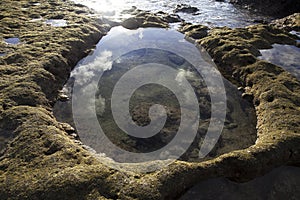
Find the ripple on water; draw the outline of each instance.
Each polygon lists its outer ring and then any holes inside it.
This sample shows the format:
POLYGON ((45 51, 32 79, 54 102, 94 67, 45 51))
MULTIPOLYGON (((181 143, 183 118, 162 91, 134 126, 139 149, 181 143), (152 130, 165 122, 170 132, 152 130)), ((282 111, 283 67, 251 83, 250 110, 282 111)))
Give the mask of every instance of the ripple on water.
MULTIPOLYGON (((176 13, 187 22, 201 24, 206 25, 210 27, 223 26, 227 26, 233 28, 238 27, 242 27, 253 24, 255 20, 270 20, 263 16, 255 15, 246 10, 241 10, 237 8, 231 4, 226 2, 220 2, 213 0, 187 0, 183 3, 199 9, 199 12, 195 13, 176 13)), ((142 10, 149 10, 153 12, 163 11, 170 14, 174 14, 174 11, 178 5, 182 4, 183 1, 177 0, 164 0, 160 1, 156 0, 108 0, 104 1, 84 0, 73 0, 74 2, 82 4, 87 6, 93 9, 97 12, 112 20, 119 21, 128 17, 128 14, 121 12, 129 9, 134 6, 142 10)))
POLYGON ((272 49, 260 50, 262 56, 258 57, 260 59, 265 60, 276 65, 280 66, 292 74, 299 80, 300 80, 300 48, 297 47, 292 45, 288 45, 274 44, 272 49))

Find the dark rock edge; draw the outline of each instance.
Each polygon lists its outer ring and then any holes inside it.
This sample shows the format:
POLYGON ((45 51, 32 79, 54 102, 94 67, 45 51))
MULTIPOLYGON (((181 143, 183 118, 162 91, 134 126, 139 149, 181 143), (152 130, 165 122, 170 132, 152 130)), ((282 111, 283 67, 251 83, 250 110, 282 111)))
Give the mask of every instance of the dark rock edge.
MULTIPOLYGON (((263 1, 257 0, 229 0, 229 2, 239 7, 245 8, 252 11, 252 12, 256 12, 266 16, 280 17, 284 17, 292 14, 296 12, 299 12, 300 8, 300 2, 296 0, 267 0, 263 1)), ((221 0, 219 1, 223 1, 225 0, 221 0)))

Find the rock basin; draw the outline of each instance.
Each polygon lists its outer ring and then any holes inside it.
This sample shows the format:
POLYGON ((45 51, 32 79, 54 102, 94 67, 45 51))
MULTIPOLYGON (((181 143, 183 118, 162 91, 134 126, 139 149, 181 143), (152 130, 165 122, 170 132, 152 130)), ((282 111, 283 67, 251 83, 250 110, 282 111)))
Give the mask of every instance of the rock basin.
MULTIPOLYGON (((177 78, 184 76, 190 83, 196 92, 198 99, 200 114, 200 120, 196 137, 191 142, 191 146, 187 152, 181 155, 181 159, 189 161, 200 161, 204 158, 199 158, 200 148, 207 131, 211 116, 211 101, 209 91, 204 80, 195 67, 185 59, 172 52, 172 49, 188 49, 190 42, 184 39, 184 35, 175 31, 156 28, 151 28, 132 30, 128 30, 121 27, 114 27, 98 44, 93 54, 82 60, 77 66, 72 74, 70 79, 65 86, 65 91, 73 91, 77 89, 73 83, 77 81, 81 91, 86 91, 90 86, 92 77, 101 73, 102 68, 104 71, 99 82, 99 88, 95 95, 96 111, 88 110, 90 104, 78 104, 80 97, 75 96, 77 102, 62 102, 58 101, 54 108, 54 114, 60 121, 69 123, 78 128, 79 135, 85 145, 89 145, 99 153, 104 153, 109 157, 129 162, 130 158, 126 157, 126 153, 108 152, 107 149, 113 149, 96 139, 97 132, 91 131, 94 123, 86 112, 96 112, 100 124, 107 137, 115 144, 128 151, 141 152, 149 152, 162 147, 170 142, 175 136, 180 124, 180 106, 177 101, 175 96, 167 90, 154 85, 149 85, 137 90, 131 98, 131 103, 129 104, 131 116, 136 124, 140 126, 145 126, 150 123, 148 116, 148 111, 151 105, 158 103, 167 107, 168 118, 164 128, 155 136, 145 139, 140 139, 128 136, 116 125, 110 109, 111 105, 112 92, 114 87, 123 74, 137 66, 147 63, 155 63, 167 65, 177 70, 177 78), (167 50, 163 50, 156 46, 155 41, 160 40, 167 44, 167 50), (127 53, 122 55, 114 60, 109 59, 124 47, 127 53), (72 113, 72 106, 78 107, 82 107, 77 114, 72 113), (80 122, 74 123, 73 118, 80 122), (142 44, 148 44, 144 47, 141 47, 142 44), (83 116, 77 119, 77 115, 83 116)), ((256 118, 253 105, 242 97, 242 93, 233 85, 223 77, 226 91, 225 97, 228 101, 222 102, 227 108, 225 125, 222 132, 215 149, 205 158, 206 160, 234 150, 243 149, 248 147, 254 144, 256 139, 256 118)), ((169 150, 161 152, 159 156, 151 159, 155 160, 166 159, 175 156, 169 150), (166 153, 170 156, 165 157, 166 153)), ((79 94, 85 100, 80 102, 87 102, 87 95, 80 92, 74 95, 79 94)), ((205 63, 214 69, 214 64, 209 62, 203 62, 203 68, 205 63)), ((186 50, 189 55, 195 53, 195 56, 200 56, 199 53, 186 50)), ((208 55, 203 59, 212 60, 208 55)), ((163 70, 155 75, 159 77, 163 70)), ((211 91, 219 91, 216 87, 211 91)), ((68 93, 70 97, 75 94, 68 93)))

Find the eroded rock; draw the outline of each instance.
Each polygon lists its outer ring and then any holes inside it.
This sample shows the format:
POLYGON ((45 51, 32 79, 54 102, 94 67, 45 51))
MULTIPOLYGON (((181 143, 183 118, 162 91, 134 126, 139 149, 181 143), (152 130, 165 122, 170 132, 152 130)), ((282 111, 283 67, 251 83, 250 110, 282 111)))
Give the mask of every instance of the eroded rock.
POLYGON ((193 38, 194 39, 200 39, 206 37, 208 33, 209 28, 207 26, 199 25, 187 24, 183 24, 181 28, 178 30, 183 33, 184 33, 188 36, 193 38))
POLYGON ((275 28, 283 29, 287 31, 300 31, 300 13, 294 13, 294 14, 281 19, 278 19, 271 22, 271 25, 277 27, 275 28))

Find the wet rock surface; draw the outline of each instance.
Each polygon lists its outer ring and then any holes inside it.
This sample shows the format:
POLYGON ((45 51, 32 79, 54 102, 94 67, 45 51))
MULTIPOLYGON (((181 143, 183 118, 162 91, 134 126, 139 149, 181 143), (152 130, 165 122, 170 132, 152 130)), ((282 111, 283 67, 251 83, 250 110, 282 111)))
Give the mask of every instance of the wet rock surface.
POLYGON ((280 165, 299 165, 300 123, 299 118, 300 96, 300 84, 298 80, 280 67, 258 59, 259 49, 268 48, 274 43, 295 45, 297 37, 273 26, 257 25, 239 29, 217 28, 210 30, 206 36, 197 41, 206 49, 215 61, 222 74, 238 86, 243 87, 246 93, 253 96, 250 100, 256 108, 258 138, 255 144, 245 149, 234 151, 204 162, 196 163, 177 161, 159 171, 147 174, 139 174, 111 169, 102 164, 97 157, 72 136, 68 133, 73 129, 58 122, 51 112, 52 106, 76 62, 87 55, 89 51, 108 30, 110 26, 85 16, 90 12, 84 6, 63 1, 41 1, 35 4, 28 1, 12 1, 2 0, 1 5, 1 32, 0 53, 5 55, 0 56, 0 90, 0 129, 1 133, 0 176, 0 196, 4 199, 147 199, 164 199, 177 197, 201 180, 222 176, 237 181, 246 181, 263 174, 280 165), (67 19, 67 27, 55 27, 49 26, 40 21, 32 23, 30 19, 40 17, 50 19, 67 19), (12 45, 6 44, 4 39, 18 37, 22 44, 12 45))

